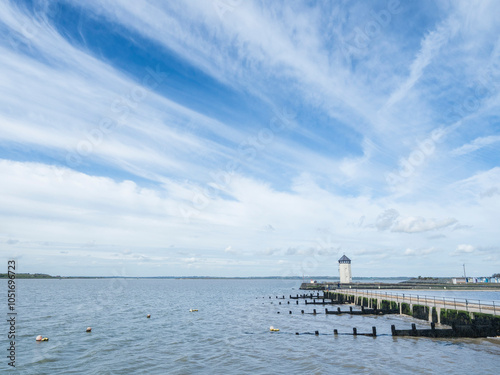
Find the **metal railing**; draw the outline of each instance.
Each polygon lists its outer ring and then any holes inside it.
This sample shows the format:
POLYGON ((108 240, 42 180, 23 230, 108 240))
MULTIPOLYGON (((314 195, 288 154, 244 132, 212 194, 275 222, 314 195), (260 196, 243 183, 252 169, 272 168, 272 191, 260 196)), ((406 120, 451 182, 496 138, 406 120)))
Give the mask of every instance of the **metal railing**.
POLYGON ((405 293, 388 292, 384 292, 372 290, 337 290, 336 292, 344 294, 365 297, 370 301, 370 299, 383 299, 395 301, 398 303, 406 303, 419 305, 422 304, 429 306, 474 312, 486 313, 496 315, 500 315, 500 303, 496 301, 450 297, 441 297, 421 295, 417 295, 405 293))

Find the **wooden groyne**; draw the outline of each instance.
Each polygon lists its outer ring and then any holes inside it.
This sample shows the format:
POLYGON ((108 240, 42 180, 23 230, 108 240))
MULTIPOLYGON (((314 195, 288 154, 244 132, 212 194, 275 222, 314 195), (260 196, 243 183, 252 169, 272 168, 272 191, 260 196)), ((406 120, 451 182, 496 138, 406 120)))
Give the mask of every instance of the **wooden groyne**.
POLYGON ((339 307, 335 310, 331 310, 325 309, 325 314, 340 315, 344 314, 357 315, 380 315, 395 314, 399 314, 399 310, 397 309, 368 309, 362 306, 360 310, 353 310, 352 305, 348 311, 344 310, 343 310, 339 307))
POLYGON ((298 294, 295 296, 290 295, 289 298, 292 299, 312 299, 319 298, 323 298, 325 297, 318 292, 315 294, 312 293, 308 294, 302 294, 300 295, 298 294))
POLYGON ((435 329, 435 323, 431 323, 431 329, 417 329, 415 324, 412 324, 411 330, 397 330, 395 325, 391 325, 391 330, 392 336, 409 336, 420 337, 443 338, 459 338, 463 337, 474 338, 480 338, 497 336, 499 334, 493 325, 480 325, 476 324, 466 325, 453 325, 451 329, 435 329))
POLYGON ((315 305, 329 305, 338 304, 338 301, 331 299, 327 299, 323 298, 321 299, 317 299, 310 301, 305 300, 305 304, 308 305, 310 304, 315 305))

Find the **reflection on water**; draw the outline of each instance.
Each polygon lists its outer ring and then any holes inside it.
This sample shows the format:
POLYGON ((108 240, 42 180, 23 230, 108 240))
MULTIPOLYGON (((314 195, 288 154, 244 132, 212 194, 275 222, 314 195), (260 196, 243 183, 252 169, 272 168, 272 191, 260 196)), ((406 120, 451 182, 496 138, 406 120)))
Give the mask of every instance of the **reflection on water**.
MULTIPOLYGON (((384 374, 391 373, 435 373, 442 370, 451 373, 496 373, 500 357, 500 341, 496 339, 463 339, 393 338, 390 334, 391 323, 403 329, 414 323, 425 328, 428 323, 401 316, 378 316, 324 315, 322 306, 298 305, 287 297, 299 293, 300 280, 227 280, 113 279, 76 280, 18 280, 17 369, 19 374, 204 374, 227 373, 235 374, 356 373, 384 374), (371 332, 371 326, 377 326, 378 338, 348 335, 355 326, 360 333, 371 332), (49 342, 37 343, 34 338, 39 334, 49 337, 49 342), (269 332, 270 325, 279 328, 280 332, 269 332), (277 296, 286 295, 286 300, 276 300, 277 296), (91 333, 84 332, 89 325, 93 328, 91 333), (309 314, 315 307, 319 314, 309 314), (340 334, 332 335, 335 328, 340 334), (309 334, 317 330, 319 335, 309 334)), ((1 373, 8 367, 5 359, 0 365, 1 373)), ((467 292, 472 299, 479 292, 467 292)), ((497 294, 486 299, 499 299, 497 294)))

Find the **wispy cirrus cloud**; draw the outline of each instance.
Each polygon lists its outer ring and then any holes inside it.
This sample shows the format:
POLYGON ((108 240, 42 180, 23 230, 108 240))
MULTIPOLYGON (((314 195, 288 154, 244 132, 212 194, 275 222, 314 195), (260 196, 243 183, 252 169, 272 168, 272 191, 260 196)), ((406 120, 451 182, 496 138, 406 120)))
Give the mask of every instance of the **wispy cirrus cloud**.
POLYGON ((467 154, 471 153, 480 149, 494 144, 500 141, 500 136, 492 135, 493 136, 480 137, 475 139, 471 142, 460 147, 452 151, 452 154, 458 156, 467 154))
POLYGON ((7 2, 0 11, 0 66, 0 171, 5 182, 0 186, 2 228, 0 238, 13 252, 39 256, 31 266, 47 263, 48 256, 69 258, 75 273, 79 263, 103 274, 115 260, 127 267, 141 263, 140 273, 192 272, 219 274, 273 274, 285 267, 300 269, 301 260, 322 257, 315 269, 327 275, 339 249, 354 253, 372 265, 381 265, 390 256, 404 264, 406 256, 425 257, 431 251, 437 262, 447 266, 448 249, 464 243, 479 249, 493 248, 497 223, 498 155, 491 151, 498 141, 496 122, 500 97, 495 78, 499 77, 498 4, 486 1, 472 7, 468 1, 433 4, 408 3, 384 2, 314 3, 275 3, 243 2, 221 16, 211 2, 103 1, 35 2, 7 2), (386 173, 400 171, 404 162, 408 163, 396 187, 387 182, 386 173), (366 33, 362 44, 355 44, 360 32, 366 33), (437 139, 431 138, 435 129, 444 129, 437 139))

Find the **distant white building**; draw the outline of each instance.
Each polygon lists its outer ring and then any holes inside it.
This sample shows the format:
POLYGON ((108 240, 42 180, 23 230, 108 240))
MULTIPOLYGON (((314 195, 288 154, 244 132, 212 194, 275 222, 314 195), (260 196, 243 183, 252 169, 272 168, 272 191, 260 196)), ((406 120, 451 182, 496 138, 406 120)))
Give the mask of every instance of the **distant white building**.
POLYGON ((345 254, 338 260, 339 264, 339 267, 340 283, 352 283, 351 265, 351 261, 345 254))

